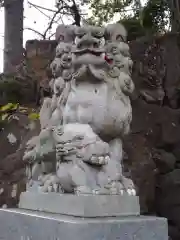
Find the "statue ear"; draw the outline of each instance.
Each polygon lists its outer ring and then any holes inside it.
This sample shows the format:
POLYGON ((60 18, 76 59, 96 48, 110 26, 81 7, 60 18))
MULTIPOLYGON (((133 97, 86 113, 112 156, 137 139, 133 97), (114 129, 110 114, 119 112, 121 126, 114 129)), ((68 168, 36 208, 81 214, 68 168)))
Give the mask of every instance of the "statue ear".
POLYGON ((127 32, 124 26, 120 23, 115 23, 117 24, 111 24, 107 25, 107 26, 105 30, 105 37, 106 41, 111 41, 126 42, 127 38, 127 32))
POLYGON ((71 25, 64 25, 62 24, 57 27, 55 37, 57 42, 73 43, 75 38, 75 27, 71 25))

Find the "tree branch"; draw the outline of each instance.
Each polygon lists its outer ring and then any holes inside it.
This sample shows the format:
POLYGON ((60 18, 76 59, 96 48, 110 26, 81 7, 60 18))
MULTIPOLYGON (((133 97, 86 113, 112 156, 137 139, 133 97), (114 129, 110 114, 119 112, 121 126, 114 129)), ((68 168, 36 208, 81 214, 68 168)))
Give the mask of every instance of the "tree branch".
POLYGON ((54 14, 49 24, 49 25, 45 31, 43 35, 44 39, 46 38, 47 32, 51 29, 54 22, 55 18, 59 13, 62 9, 58 9, 54 14))
MULTIPOLYGON (((66 2, 63 0, 59 0, 59 1, 57 5, 58 8, 61 4, 62 6, 64 5, 66 6, 62 8, 64 9, 65 8, 69 10, 70 13, 68 14, 68 12, 63 14, 71 15, 72 15, 74 19, 74 23, 72 23, 78 26, 80 26, 81 19, 81 15, 79 9, 79 8, 75 0, 72 0, 72 3, 71 5, 68 5, 67 2, 66 2)), ((71 1, 67 1, 70 2, 71 2, 71 1)))
POLYGON ((24 28, 24 30, 28 30, 32 31, 40 36, 44 39, 45 39, 43 34, 36 30, 28 27, 26 28, 24 28))
POLYGON ((55 36, 56 33, 55 32, 48 37, 49 41, 53 36, 55 36))
POLYGON ((50 16, 46 15, 43 11, 33 4, 34 5, 30 5, 33 7, 46 17, 50 19, 50 16))
POLYGON ((71 11, 73 15, 74 13, 74 20, 75 20, 74 24, 78 26, 80 26, 81 19, 81 15, 80 15, 78 7, 75 1, 76 0, 71 0, 73 1, 73 5, 71 7, 71 11))
POLYGON ((36 4, 34 4, 29 1, 28 0, 28 4, 36 8, 38 8, 48 11, 56 13, 58 11, 56 10, 55 10, 43 7, 36 4))

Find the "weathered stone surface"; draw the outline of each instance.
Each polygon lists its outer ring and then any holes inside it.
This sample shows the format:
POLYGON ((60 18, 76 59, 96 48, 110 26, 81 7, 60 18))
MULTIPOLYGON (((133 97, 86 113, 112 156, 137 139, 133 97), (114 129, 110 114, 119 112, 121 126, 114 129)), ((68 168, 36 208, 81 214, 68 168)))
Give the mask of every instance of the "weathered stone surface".
POLYGON ((17 240, 21 239, 26 240, 30 239, 35 240, 56 240, 60 239, 65 240, 85 240, 100 240, 98 239, 110 240, 108 239, 115 240, 119 239, 128 240, 168 240, 167 224, 166 220, 162 218, 152 217, 143 217, 109 218, 97 218, 87 219, 67 217, 56 215, 50 214, 46 214, 33 212, 14 210, 0 210, 0 238, 6 240, 12 239, 17 240))
POLYGON ((179 149, 180 147, 180 129, 179 118, 180 114, 179 109, 179 94, 180 64, 179 35, 168 34, 164 36, 150 39, 143 39, 131 42, 130 46, 131 48, 132 58, 134 62, 133 77, 137 91, 135 100, 133 102, 133 116, 131 142, 128 138, 126 145, 129 145, 129 156, 128 163, 132 166, 131 171, 133 178, 139 189, 141 206, 141 211, 144 212, 157 214, 169 218, 169 234, 173 240, 180 240, 180 227, 178 214, 180 201, 179 197, 180 195, 178 171, 180 167, 179 163, 180 157, 179 149), (157 96, 158 82, 161 83, 161 87, 165 94, 162 101, 153 101, 146 98, 150 96, 152 97, 157 96), (142 90, 148 90, 148 95, 142 96, 142 90), (143 172, 142 177, 139 177, 141 171, 143 172), (138 139, 142 139, 138 145, 138 139), (158 52, 158 48, 162 50, 158 52), (146 185, 150 188, 145 188, 146 185), (165 73, 163 70, 165 66, 165 73))
POLYGON ((159 173, 163 174, 173 171, 175 167, 176 159, 174 155, 172 153, 164 151, 165 150, 156 150, 158 151, 154 154, 153 159, 154 160, 157 167, 159 171, 159 173))
POLYGON ((148 143, 146 138, 143 136, 139 134, 132 134, 126 139, 125 144, 125 148, 127 155, 128 153, 128 158, 125 162, 124 160, 125 168, 126 173, 128 171, 127 164, 129 168, 129 175, 132 176, 136 186, 138 187, 138 191, 137 194, 139 195, 140 199, 141 213, 143 214, 154 213, 154 205, 155 193, 156 171, 156 166, 151 155, 151 148, 148 143))
POLYGON ((39 183, 38 191, 51 193, 52 192, 80 195, 82 194, 103 195, 109 194, 122 195, 124 191, 130 196, 136 195, 136 191, 133 183, 131 179, 124 176, 122 170, 123 163, 122 148, 123 144, 122 140, 122 136, 129 134, 130 126, 132 119, 132 111, 130 97, 134 90, 134 84, 131 78, 132 68, 133 63, 130 57, 128 42, 122 41, 122 38, 126 38, 126 31, 120 23, 115 24, 110 24, 106 27, 88 26, 70 26, 60 25, 56 31, 60 31, 61 37, 56 48, 56 54, 51 66, 53 77, 51 84, 52 96, 44 99, 40 112, 41 133, 36 137, 31 139, 27 144, 27 148, 23 157, 27 164, 27 191, 37 191, 36 187, 39 183), (73 37, 70 35, 73 31, 73 37), (110 63, 107 59, 111 59, 110 63))
POLYGON ((159 87, 165 92, 164 99, 158 102, 160 106, 162 102, 173 108, 178 108, 179 94, 179 78, 180 72, 179 63, 180 59, 179 42, 179 34, 167 34, 162 36, 148 38, 146 37, 136 41, 131 41, 130 46, 132 55, 132 59, 135 60, 134 70, 133 77, 134 75, 133 81, 134 80, 138 89, 138 93, 145 89, 146 89, 154 96, 156 92, 159 87))
POLYGON ((55 48, 57 44, 57 42, 56 41, 44 40, 28 40, 26 44, 26 62, 29 74, 30 74, 34 73, 36 78, 37 78, 37 81, 44 81, 48 80, 48 74, 47 69, 49 66, 54 57, 55 52, 55 48))
POLYGON ((19 209, 26 209, 39 211, 66 215, 82 217, 108 217, 131 216, 137 216, 140 214, 139 199, 137 196, 129 196, 127 193, 122 196, 114 195, 94 195, 96 196, 88 195, 77 196, 72 194, 44 193, 25 192, 20 195, 19 209))

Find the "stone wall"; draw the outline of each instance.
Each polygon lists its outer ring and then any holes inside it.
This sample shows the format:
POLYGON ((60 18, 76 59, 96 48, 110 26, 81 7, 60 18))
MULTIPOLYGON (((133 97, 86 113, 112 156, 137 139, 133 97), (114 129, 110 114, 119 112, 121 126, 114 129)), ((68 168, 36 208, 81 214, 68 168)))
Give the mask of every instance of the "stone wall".
POLYGON ((44 94, 49 94, 49 81, 51 78, 50 64, 52 61, 55 53, 56 41, 44 40, 30 40, 26 42, 26 52, 25 61, 26 71, 25 75, 28 76, 35 81, 35 87, 34 96, 36 105, 40 105, 41 100, 43 95, 44 96, 46 95, 44 94))
MULTIPOLYGON (((179 35, 170 35, 149 39, 143 38, 130 43, 132 57, 134 62, 133 77, 136 87, 136 92, 132 99, 133 113, 132 132, 130 136, 125 139, 125 150, 127 154, 125 161, 125 171, 132 176, 138 188, 141 204, 141 210, 142 214, 158 214, 156 215, 167 217, 169 222, 169 232, 172 240, 180 240, 180 96, 179 92, 180 88, 180 62, 179 35)), ((3 191, 0 196, 0 202, 1 206, 5 204, 9 206, 14 206, 18 201, 18 195, 14 198, 11 196, 13 184, 21 186, 24 169, 21 156, 23 148, 17 145, 8 152, 1 154, 0 163, 1 174, 0 175, 0 182, 4 183, 3 187, 3 191), (8 166, 15 166, 13 169, 8 166)), ((27 62, 29 71, 34 71, 39 81, 48 79, 46 68, 54 56, 55 41, 40 41, 35 40, 27 42, 27 62)), ((29 138, 29 130, 21 133, 23 139, 29 138)), ((9 130, 3 136, 6 138, 9 130)), ((19 192, 24 188, 20 187, 19 192)), ((19 131, 13 134, 19 134, 19 131)))
POLYGON ((35 72, 36 75, 39 80, 48 78, 47 77, 47 69, 49 65, 53 59, 55 51, 56 43, 56 41, 48 40, 28 40, 26 43, 26 62, 28 66, 29 70, 35 72))
POLYGON ((165 36, 149 39, 143 39, 130 43, 131 51, 134 62, 133 79, 136 86, 136 94, 132 102, 133 106, 133 111, 132 134, 127 138, 126 143, 127 152, 129 157, 128 162, 131 167, 131 173, 139 189, 141 200, 141 209, 143 214, 156 214, 168 218, 169 224, 169 232, 172 239, 180 239, 180 163, 180 96, 180 50, 179 46, 180 40, 180 36, 169 34, 165 36))

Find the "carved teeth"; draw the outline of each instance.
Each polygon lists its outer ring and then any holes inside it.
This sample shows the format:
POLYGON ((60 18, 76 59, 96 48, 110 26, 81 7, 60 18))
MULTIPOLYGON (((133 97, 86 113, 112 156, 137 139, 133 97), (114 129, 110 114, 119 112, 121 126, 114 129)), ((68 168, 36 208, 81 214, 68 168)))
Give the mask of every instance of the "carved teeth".
POLYGON ((58 184, 54 184, 53 187, 56 193, 57 191, 58 193, 58 184))
POLYGON ((105 157, 105 162, 106 164, 110 161, 110 157, 108 156, 105 157))
POLYGON ((104 60, 105 54, 105 53, 103 53, 100 55, 104 60))
POLYGON ((99 157, 93 156, 91 158, 92 163, 97 164, 101 164, 99 165, 105 164, 105 158, 102 156, 99 157))
POLYGON ((52 192, 52 188, 53 190, 52 186, 48 186, 48 192, 52 192))
POLYGON ((136 196, 136 190, 134 189, 130 190, 132 191, 132 195, 135 196, 136 196))
POLYGON ((135 196, 136 196, 136 192, 135 189, 127 189, 127 191, 128 195, 135 196))
POLYGON ((98 158, 99 162, 99 164, 103 164, 104 162, 104 156, 103 158, 102 156, 98 158))
POLYGON ((123 195, 124 193, 124 191, 122 190, 120 190, 120 194, 123 195))
POLYGON ((92 156, 91 160, 94 164, 95 163, 97 158, 94 156, 92 156))
POLYGON ((127 189, 127 191, 128 195, 132 195, 132 193, 131 189, 127 189))

